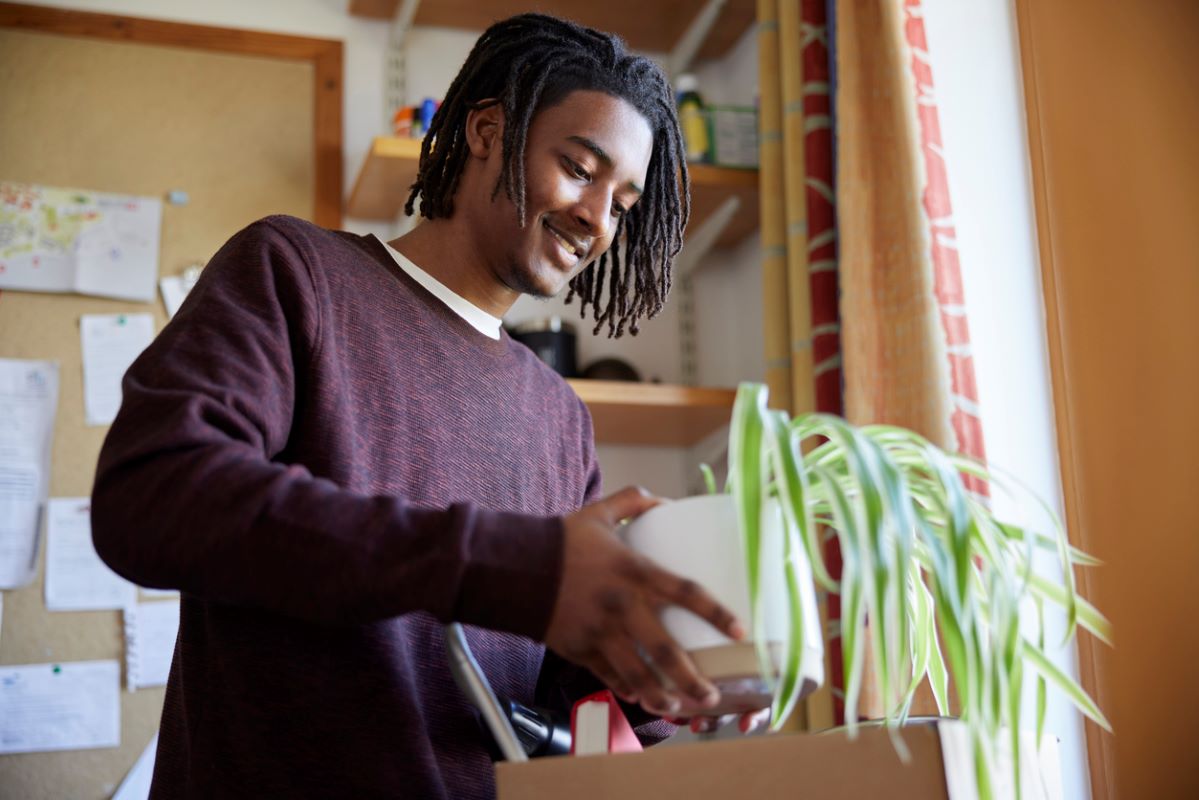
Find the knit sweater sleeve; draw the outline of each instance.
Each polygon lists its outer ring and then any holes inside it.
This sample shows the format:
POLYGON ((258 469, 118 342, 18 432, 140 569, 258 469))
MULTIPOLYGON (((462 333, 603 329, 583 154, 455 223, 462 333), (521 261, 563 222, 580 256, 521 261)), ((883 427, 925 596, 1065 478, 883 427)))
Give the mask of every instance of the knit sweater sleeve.
POLYGON ((143 586, 176 588, 211 601, 262 609, 314 621, 366 622, 422 609, 445 621, 459 621, 541 639, 557 594, 562 558, 562 520, 491 511, 466 504, 443 508, 417 508, 403 497, 357 494, 282 458, 295 420, 297 388, 321 343, 321 310, 305 253, 281 227, 268 219, 243 230, 215 255, 184 307, 124 376, 122 406, 102 448, 92 499, 93 538, 98 555, 119 574, 143 586))

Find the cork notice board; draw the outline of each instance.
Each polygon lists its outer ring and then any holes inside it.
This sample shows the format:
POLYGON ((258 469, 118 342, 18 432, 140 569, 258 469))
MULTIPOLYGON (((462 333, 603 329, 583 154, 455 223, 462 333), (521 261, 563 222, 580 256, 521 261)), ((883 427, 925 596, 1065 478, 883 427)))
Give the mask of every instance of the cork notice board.
MULTIPOLYGON (((0 3, 0 180, 161 198, 174 189, 188 193, 187 205, 164 204, 159 274, 174 275, 191 263, 206 261, 229 236, 253 220, 270 213, 288 213, 334 227, 341 224, 341 43, 0 3)), ((105 428, 84 425, 79 319, 85 313, 152 312, 159 331, 167 319, 161 302, 137 303, 72 295, 0 291, 0 357, 58 361, 61 384, 52 455, 51 496, 88 496, 105 428)), ((120 747, 0 756, 0 796, 16 798, 108 798, 157 730, 163 699, 162 689, 122 690, 120 747)), ((48 612, 44 604, 44 543, 36 579, 23 589, 4 591, 0 665, 114 659, 125 662, 120 611, 48 612)))

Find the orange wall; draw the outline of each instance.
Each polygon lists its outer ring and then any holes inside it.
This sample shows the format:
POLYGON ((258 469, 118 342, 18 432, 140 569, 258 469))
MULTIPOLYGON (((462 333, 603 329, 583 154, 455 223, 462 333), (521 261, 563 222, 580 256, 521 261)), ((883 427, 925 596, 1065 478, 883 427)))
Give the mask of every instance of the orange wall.
POLYGON ((1099 700, 1114 724, 1116 737, 1088 736, 1089 749, 1106 753, 1105 763, 1091 769, 1095 798, 1199 797, 1199 456, 1199 3, 1194 0, 1016 0, 1026 96, 1057 421, 1068 521, 1073 539, 1108 562, 1090 575, 1086 590, 1115 623, 1116 648, 1083 647, 1083 680, 1097 681, 1099 700))

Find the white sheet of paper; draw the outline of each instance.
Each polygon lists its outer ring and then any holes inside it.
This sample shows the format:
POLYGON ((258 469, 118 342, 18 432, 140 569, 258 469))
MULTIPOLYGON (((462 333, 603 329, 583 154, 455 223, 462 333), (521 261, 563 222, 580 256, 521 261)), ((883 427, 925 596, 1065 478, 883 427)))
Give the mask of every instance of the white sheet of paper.
POLYGON ((115 660, 0 666, 0 753, 12 753, 117 747, 120 743, 119 663, 115 660))
POLYGON ((95 551, 91 536, 89 496, 68 498, 51 498, 47 505, 47 534, 45 600, 47 608, 52 611, 68 611, 122 609, 135 604, 138 587, 115 573, 103 563, 95 551))
POLYGON ((16 588, 30 582, 35 574, 42 505, 47 493, 51 449, 59 386, 58 365, 52 362, 0 359, 0 588, 16 588))
POLYGON ((158 198, 111 194, 82 189, 0 182, 0 288, 36 291, 69 292, 152 302, 158 270, 162 204, 158 198))
POLYGON ((160 277, 159 284, 160 291, 167 313, 168 319, 173 318, 187 295, 184 278, 180 275, 160 277))
POLYGON ((149 313, 134 314, 82 315, 81 330, 84 382, 85 416, 87 425, 110 425, 119 409, 121 399, 121 380, 131 364, 154 338, 154 319, 149 313))
POLYGON ((179 598, 179 594, 178 590, 170 589, 159 589, 140 587, 140 594, 142 598, 179 598))
POLYGON ((98 213, 105 223, 86 230, 78 239, 76 253, 77 263, 75 290, 83 294, 153 302, 158 269, 162 203, 156 198, 97 193, 95 197, 98 213))
POLYGON ((126 645, 126 670, 129 690, 165 685, 168 678, 175 647, 179 623, 180 603, 176 601, 153 601, 146 603, 137 603, 125 609, 124 618, 126 645))
POLYGON ((111 800, 148 800, 156 757, 158 734, 156 733, 124 779, 113 796, 111 800))

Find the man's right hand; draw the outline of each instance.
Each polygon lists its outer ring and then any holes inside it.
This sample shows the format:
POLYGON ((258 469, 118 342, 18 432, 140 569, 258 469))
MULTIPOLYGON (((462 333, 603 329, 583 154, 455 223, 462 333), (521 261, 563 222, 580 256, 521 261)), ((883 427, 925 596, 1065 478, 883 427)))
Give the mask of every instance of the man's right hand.
POLYGON ((731 613, 694 582, 674 575, 627 547, 615 533, 620 521, 638 516, 662 501, 630 486, 565 518, 563 574, 554 611, 545 638, 546 645, 564 657, 587 668, 627 702, 639 702, 646 710, 659 715, 698 714, 718 703, 719 694, 662 626, 661 610, 675 604, 691 611, 736 641, 744 637, 744 629, 731 613))

